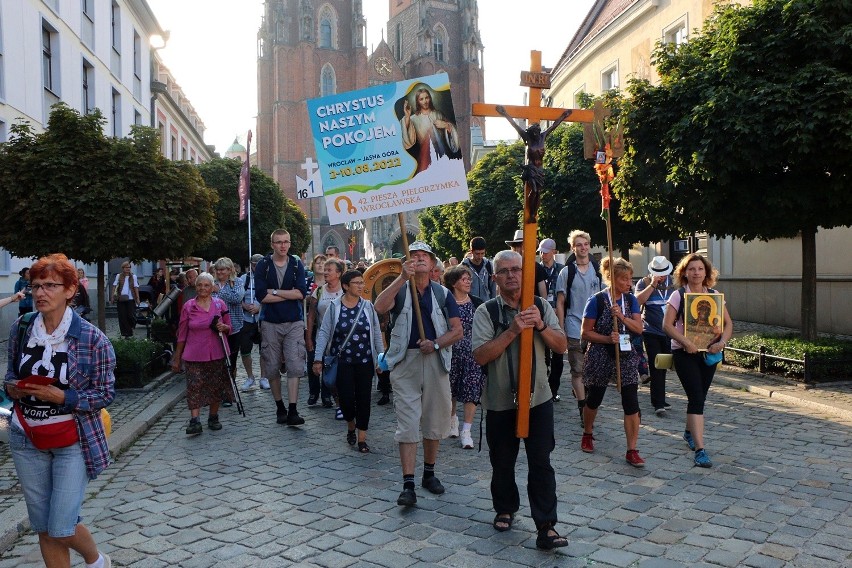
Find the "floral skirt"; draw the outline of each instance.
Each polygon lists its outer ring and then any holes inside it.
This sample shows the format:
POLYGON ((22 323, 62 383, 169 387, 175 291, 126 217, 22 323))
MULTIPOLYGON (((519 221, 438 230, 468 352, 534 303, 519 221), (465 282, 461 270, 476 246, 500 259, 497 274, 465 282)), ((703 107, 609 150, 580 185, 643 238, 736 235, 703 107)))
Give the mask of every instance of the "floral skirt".
MULTIPOLYGON (((615 381, 615 367, 614 350, 607 347, 615 348, 619 346, 608 346, 603 344, 591 343, 584 357, 584 367, 583 384, 589 386, 606 387, 610 381, 615 381)), ((620 366, 622 385, 631 385, 638 384, 639 380, 638 372, 639 356, 634 349, 629 352, 620 352, 620 366)))
POLYGON ((195 362, 185 361, 186 391, 187 406, 191 409, 196 409, 226 400, 233 401, 233 396, 229 378, 226 368, 226 362, 224 358, 206 362, 195 362))

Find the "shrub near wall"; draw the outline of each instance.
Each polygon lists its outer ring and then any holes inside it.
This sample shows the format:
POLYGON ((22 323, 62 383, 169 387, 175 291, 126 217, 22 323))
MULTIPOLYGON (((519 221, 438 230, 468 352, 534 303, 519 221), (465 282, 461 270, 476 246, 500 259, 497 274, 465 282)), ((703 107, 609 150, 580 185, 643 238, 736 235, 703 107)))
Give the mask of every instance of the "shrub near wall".
MULTIPOLYGON (((852 342, 831 338, 821 338, 814 342, 805 342, 795 335, 759 335, 753 334, 734 338, 729 341, 729 347, 755 352, 759 352, 761 346, 766 347, 766 354, 792 359, 803 360, 806 352, 812 367, 810 381, 828 381, 852 379, 852 342)), ((766 372, 777 374, 792 378, 804 378, 804 364, 766 358, 766 372)), ((725 355, 725 363, 746 368, 758 368, 758 356, 726 350, 725 355)))
POLYGON ((116 353, 116 388, 135 388, 142 387, 159 374, 164 369, 163 356, 165 349, 162 343, 145 339, 110 339, 116 353))

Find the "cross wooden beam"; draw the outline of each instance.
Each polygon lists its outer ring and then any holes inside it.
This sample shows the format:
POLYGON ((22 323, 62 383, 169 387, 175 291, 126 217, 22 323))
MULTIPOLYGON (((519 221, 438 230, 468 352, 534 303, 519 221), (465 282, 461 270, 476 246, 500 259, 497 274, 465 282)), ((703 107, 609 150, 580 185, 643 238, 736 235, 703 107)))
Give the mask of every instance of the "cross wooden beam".
MULTIPOLYGON (((535 281, 535 257, 537 246, 537 229, 538 199, 544 175, 537 178, 536 173, 542 173, 541 163, 544 153, 544 141, 548 133, 562 121, 592 123, 596 121, 596 112, 592 110, 541 107, 541 90, 550 88, 550 74, 541 68, 541 52, 532 50, 530 70, 521 72, 521 86, 529 87, 529 106, 506 106, 478 103, 472 104, 472 115, 477 116, 502 116, 508 119, 524 140, 527 146, 524 178, 523 263, 521 301, 520 309, 526 309, 533 304, 535 281), (524 132, 512 118, 524 118, 536 125, 542 120, 557 121, 541 134, 531 126, 524 132)), ((515 434, 520 438, 528 438, 531 395, 533 348, 533 329, 526 329, 521 334, 520 345, 517 400, 518 408, 515 434)))

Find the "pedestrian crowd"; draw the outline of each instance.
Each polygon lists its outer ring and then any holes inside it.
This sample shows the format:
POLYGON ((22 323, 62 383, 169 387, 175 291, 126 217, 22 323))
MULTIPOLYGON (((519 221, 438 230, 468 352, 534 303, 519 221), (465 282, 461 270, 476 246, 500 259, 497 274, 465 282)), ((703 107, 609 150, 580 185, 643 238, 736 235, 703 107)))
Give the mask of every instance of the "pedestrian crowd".
MULTIPOLYGON (((229 257, 214 261, 211 273, 193 270, 170 275, 178 289, 170 295, 175 342, 172 371, 185 373, 188 413, 187 436, 203 434, 201 411, 207 406, 207 430, 223 429, 218 408, 239 402, 239 393, 257 388, 271 392, 276 423, 296 428, 306 425, 297 400, 301 378, 308 377, 308 405, 335 409, 335 418, 345 423, 345 442, 367 455, 373 388, 380 390, 379 405, 393 404, 402 483, 397 503, 405 508, 417 505, 416 464, 422 443, 421 488, 435 495, 446 492, 437 468, 441 440, 458 437, 461 449, 474 449, 473 430, 477 407, 482 407, 492 476, 493 529, 510 531, 521 503, 515 473, 521 439, 516 436, 521 333, 530 329, 533 336, 529 433, 523 441, 529 467, 527 489, 538 548, 548 550, 569 544, 558 532, 556 481, 549 454, 555 449, 554 405, 560 402, 561 375, 567 362, 582 429, 578 447, 585 453, 595 452, 594 424, 609 389, 615 383, 623 409, 627 464, 638 468, 647 465, 639 452, 640 422, 639 385, 650 382, 650 401, 658 418, 666 417, 666 370, 673 367, 689 399, 683 437, 697 467, 713 466, 705 446, 703 408, 718 360, 733 330, 724 302, 711 311, 717 272, 700 254, 687 255, 675 265, 657 255, 634 286, 634 267, 625 258, 596 260, 588 233, 575 229, 568 238, 570 253, 560 264, 555 239, 545 238, 538 244, 533 305, 521 305, 524 232, 518 231, 492 259, 486 258, 486 240, 475 236, 465 257, 441 263, 425 241, 412 242, 396 276, 374 298, 365 293, 364 265, 348 270, 335 246, 311 259, 309 271, 299 257, 291 254, 291 235, 282 228, 271 233, 271 253, 253 255, 245 275, 229 257), (709 331, 709 343, 691 334, 685 323, 697 321, 709 331), (234 379, 240 360, 248 377, 239 386, 234 379), (255 374, 250 353, 259 344, 260 368, 255 374)), ((93 567, 109 566, 109 558, 100 554, 84 526, 77 519, 87 481, 109 464, 99 412, 114 398, 114 353, 108 340, 72 308, 81 284, 74 268, 63 255, 50 255, 21 275, 22 286, 14 301, 34 300, 35 318, 21 317, 11 329, 5 391, 15 402, 11 446, 33 524, 46 557, 66 558, 73 548, 93 567), (65 432, 70 423, 79 436, 47 451, 35 443, 40 427, 65 432), (63 500, 49 498, 60 486, 41 477, 68 479, 63 500)), ((127 262, 113 284, 124 336, 133 334, 128 313, 139 300, 139 286, 127 262)), ((167 293, 163 273, 151 282, 155 298, 167 293)))

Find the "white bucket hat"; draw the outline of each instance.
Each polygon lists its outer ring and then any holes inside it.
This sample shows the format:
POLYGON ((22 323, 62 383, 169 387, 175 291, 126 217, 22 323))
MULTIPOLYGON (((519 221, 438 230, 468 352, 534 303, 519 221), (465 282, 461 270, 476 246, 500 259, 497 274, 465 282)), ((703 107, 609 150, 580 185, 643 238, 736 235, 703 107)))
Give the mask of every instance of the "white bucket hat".
POLYGON ((513 240, 503 241, 509 246, 522 244, 524 240, 524 233, 523 228, 515 231, 513 240))
POLYGON ((649 274, 653 276, 666 276, 672 273, 673 267, 670 261, 663 256, 655 256, 649 264, 648 267, 649 274))

